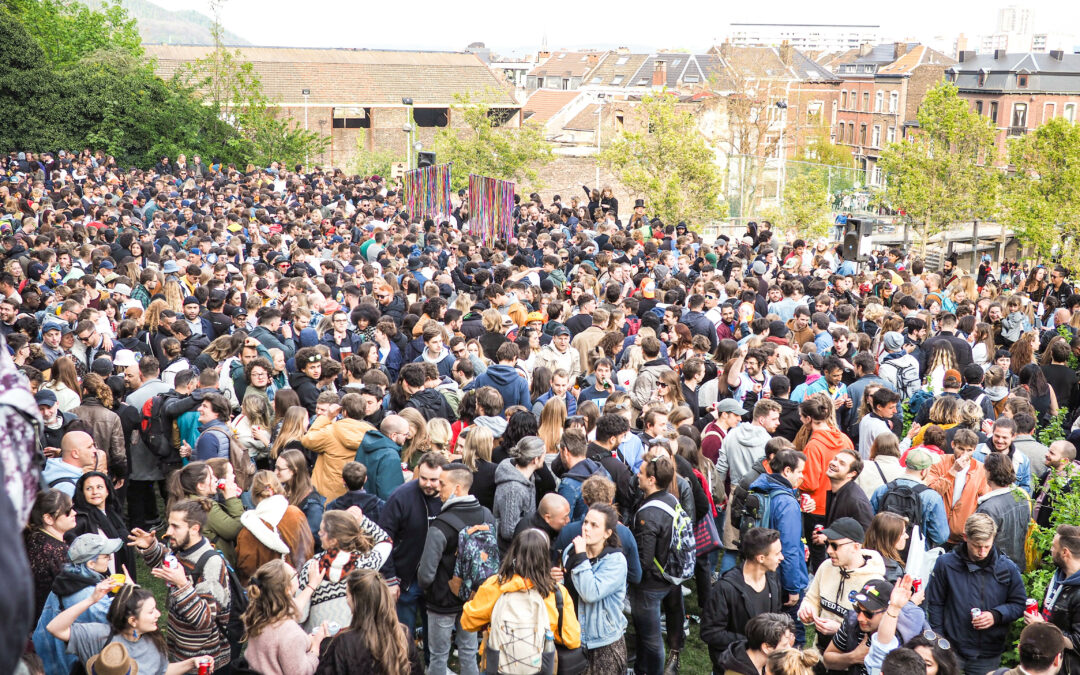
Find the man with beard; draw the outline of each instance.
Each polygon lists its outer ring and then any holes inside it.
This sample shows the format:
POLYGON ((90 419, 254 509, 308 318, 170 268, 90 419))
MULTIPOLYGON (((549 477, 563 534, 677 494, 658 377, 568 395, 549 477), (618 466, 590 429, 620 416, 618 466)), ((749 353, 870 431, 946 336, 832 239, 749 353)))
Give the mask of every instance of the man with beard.
POLYGON ((1025 613, 1024 620, 1027 625, 1048 622, 1060 628, 1065 637, 1064 666, 1061 672, 1072 673, 1080 671, 1080 589, 1080 527, 1069 525, 1059 525, 1053 540, 1051 551, 1053 562, 1057 568, 1047 588, 1041 612, 1025 613))
POLYGON ((135 528, 129 536, 130 542, 142 556, 152 575, 168 583, 166 643, 171 657, 181 660, 206 655, 214 656, 213 671, 220 672, 228 668, 231 660, 230 643, 218 624, 230 611, 229 581, 223 557, 202 534, 207 521, 209 502, 184 499, 170 505, 166 538, 169 548, 156 539, 155 533, 135 528), (164 566, 163 562, 170 548, 180 562, 180 566, 164 566))

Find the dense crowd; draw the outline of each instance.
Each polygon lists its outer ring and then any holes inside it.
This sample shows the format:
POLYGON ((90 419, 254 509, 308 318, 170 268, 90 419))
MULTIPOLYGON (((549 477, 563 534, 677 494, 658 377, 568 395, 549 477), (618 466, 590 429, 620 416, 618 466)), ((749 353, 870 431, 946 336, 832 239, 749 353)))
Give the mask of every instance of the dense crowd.
POLYGON ((24 534, 0 552, 0 601, 13 620, 0 652, 0 671, 27 673, 258 673, 264 675, 449 673, 678 674, 694 618, 716 674, 987 675, 1016 647, 1020 674, 1080 673, 1080 532, 1069 509, 1076 460, 1080 302, 1065 269, 983 259, 971 270, 948 258, 940 271, 895 248, 854 261, 833 241, 806 241, 765 221, 716 239, 652 216, 645 201, 620 205, 608 188, 515 197, 513 239, 484 241, 472 234, 464 190, 444 217, 422 218, 405 211, 400 186, 391 180, 300 166, 238 167, 165 157, 151 170, 126 169, 99 152, 0 157, 0 335, 0 455, 6 495, 0 497, 2 526, 24 534), (1039 565, 1047 572, 1046 593, 1030 599, 1020 574, 1039 565), (1053 533, 1052 560, 1042 560, 1033 542, 1036 525, 1053 533))

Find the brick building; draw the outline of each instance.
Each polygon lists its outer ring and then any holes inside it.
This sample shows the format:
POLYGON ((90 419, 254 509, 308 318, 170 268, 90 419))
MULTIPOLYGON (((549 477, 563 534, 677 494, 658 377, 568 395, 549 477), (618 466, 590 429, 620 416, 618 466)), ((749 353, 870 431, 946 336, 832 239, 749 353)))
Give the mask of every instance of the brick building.
POLYGON ((998 163, 1003 164, 1007 161, 1006 146, 1008 138, 1021 136, 1056 117, 1062 117, 1071 123, 1077 122, 1077 110, 1080 105, 1080 55, 1054 51, 1047 53, 1009 53, 999 50, 991 54, 977 55, 970 51, 961 52, 959 62, 947 69, 947 78, 957 85, 960 96, 970 101, 973 110, 991 119, 997 131, 998 163))
POLYGON ((927 91, 943 79, 946 68, 954 64, 955 60, 924 45, 898 42, 878 45, 866 45, 834 58, 830 63, 833 69, 843 82, 834 137, 836 143, 851 147, 859 168, 864 170, 870 185, 882 185, 883 177, 877 163, 883 147, 904 137, 906 125, 914 123, 917 111, 927 91))
MULTIPOLYGON (((298 125, 331 137, 331 143, 324 156, 311 158, 313 162, 347 167, 361 142, 367 150, 391 151, 404 161, 410 140, 402 128, 410 122, 410 112, 416 126, 415 139, 430 149, 439 128, 464 129, 463 118, 453 110, 456 95, 485 96, 506 125, 520 125, 520 108, 509 87, 496 76, 475 53, 245 47, 237 49, 239 60, 251 63, 268 99, 298 125), (403 98, 412 99, 412 106, 404 105, 403 98)), ((190 63, 208 55, 214 48, 206 46, 146 45, 146 56, 155 60, 156 73, 167 79, 190 63)))

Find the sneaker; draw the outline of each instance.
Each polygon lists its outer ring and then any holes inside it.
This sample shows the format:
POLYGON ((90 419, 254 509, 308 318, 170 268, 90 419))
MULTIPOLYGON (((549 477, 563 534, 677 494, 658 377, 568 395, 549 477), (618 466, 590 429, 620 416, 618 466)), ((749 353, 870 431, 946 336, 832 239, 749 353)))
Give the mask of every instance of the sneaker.
POLYGON ((690 590, 687 586, 683 586, 682 585, 681 590, 683 597, 687 597, 691 595, 691 588, 690 590))
POLYGON ((678 675, 679 671, 680 651, 672 649, 670 653, 665 667, 662 675, 678 675))

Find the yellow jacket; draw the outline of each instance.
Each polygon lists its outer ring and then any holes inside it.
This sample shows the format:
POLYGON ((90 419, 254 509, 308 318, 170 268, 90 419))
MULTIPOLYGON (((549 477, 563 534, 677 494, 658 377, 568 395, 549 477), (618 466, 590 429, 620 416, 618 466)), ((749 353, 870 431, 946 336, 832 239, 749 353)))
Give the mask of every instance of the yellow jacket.
POLYGON ((308 450, 319 454, 312 472, 312 485, 328 502, 346 493, 341 472, 345 464, 355 459, 357 451, 367 432, 376 430, 367 422, 347 418, 332 421, 324 415, 319 415, 300 441, 308 450))
MULTIPOLYGON (((489 626, 494 605, 503 593, 515 592, 531 588, 532 584, 517 574, 505 583, 499 584, 498 575, 493 575, 480 586, 471 600, 464 605, 461 621, 462 628, 468 631, 477 632, 489 626)), ((573 602, 567 590, 560 583, 556 590, 563 595, 563 629, 561 635, 558 630, 558 613, 554 592, 545 599, 550 621, 550 627, 557 643, 572 649, 580 646, 580 627, 574 608, 573 602)))

